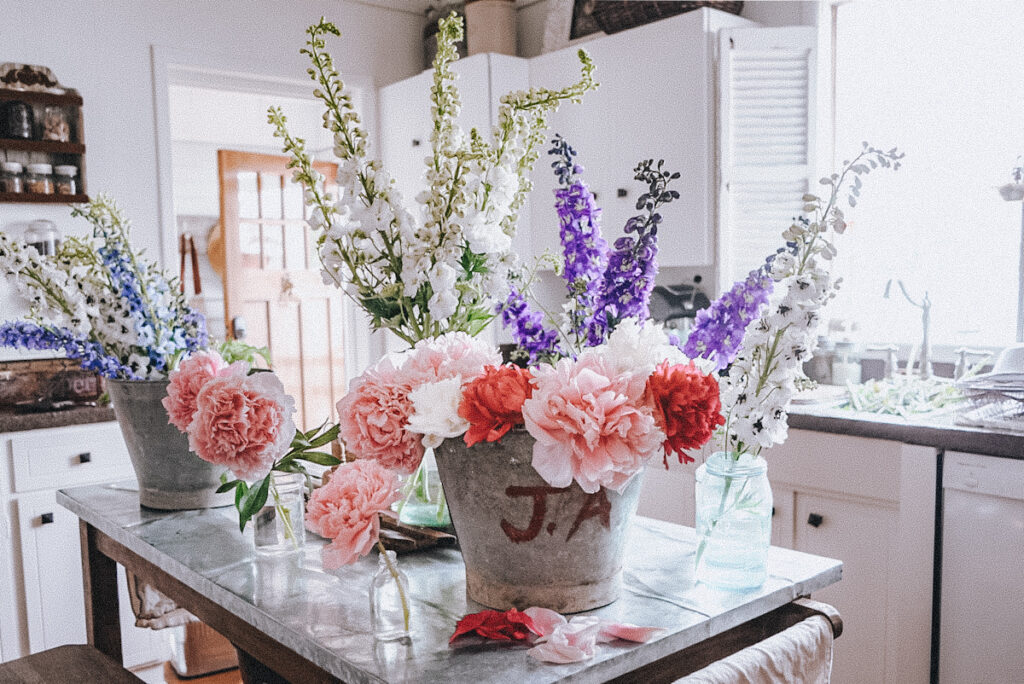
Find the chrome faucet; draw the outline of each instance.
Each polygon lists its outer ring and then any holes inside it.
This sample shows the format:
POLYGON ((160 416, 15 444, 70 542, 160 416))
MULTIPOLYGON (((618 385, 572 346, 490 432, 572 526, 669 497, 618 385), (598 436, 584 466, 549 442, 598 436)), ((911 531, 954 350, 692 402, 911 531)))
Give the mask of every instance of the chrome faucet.
MULTIPOLYGON (((933 371, 930 356, 930 341, 929 334, 931 301, 926 290, 920 303, 914 300, 909 294, 902 280, 896 280, 897 284, 906 300, 912 305, 922 310, 922 325, 923 335, 920 352, 918 374, 923 380, 931 378, 933 371)), ((893 281, 891 278, 886 285, 883 297, 888 299, 893 281)), ((912 364, 912 360, 908 358, 908 364, 912 364)))

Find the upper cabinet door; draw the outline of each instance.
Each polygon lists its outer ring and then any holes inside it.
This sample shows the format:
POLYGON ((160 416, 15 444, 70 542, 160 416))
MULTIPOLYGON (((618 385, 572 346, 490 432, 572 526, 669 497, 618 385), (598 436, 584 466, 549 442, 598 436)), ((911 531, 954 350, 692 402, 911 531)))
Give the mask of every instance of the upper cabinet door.
POLYGON ((720 32, 719 98, 720 146, 719 230, 720 242, 719 286, 725 290, 761 263, 782 244, 781 234, 802 211, 802 194, 815 191, 816 67, 816 29, 811 27, 739 28, 720 32))
MULTIPOLYGON (((663 266, 711 265, 714 261, 712 212, 714 183, 712 162, 714 87, 711 52, 713 33, 719 25, 751 22, 706 8, 582 44, 596 62, 595 78, 600 84, 597 90, 585 95, 581 104, 564 104, 551 120, 551 132, 563 135, 578 152, 578 161, 585 169, 584 178, 595 193, 602 212, 601 231, 610 244, 620 235, 627 220, 636 213, 636 199, 645 189, 632 179, 635 166, 644 159, 665 159, 667 169, 683 174, 673 185, 681 197, 663 210, 664 221, 659 230, 659 263, 663 266)), ((535 256, 547 251, 560 253, 558 222, 552 203, 556 180, 543 154, 535 169, 531 222, 535 256)), ((530 82, 533 87, 558 87, 577 79, 579 70, 574 47, 536 57, 530 61, 530 82)))

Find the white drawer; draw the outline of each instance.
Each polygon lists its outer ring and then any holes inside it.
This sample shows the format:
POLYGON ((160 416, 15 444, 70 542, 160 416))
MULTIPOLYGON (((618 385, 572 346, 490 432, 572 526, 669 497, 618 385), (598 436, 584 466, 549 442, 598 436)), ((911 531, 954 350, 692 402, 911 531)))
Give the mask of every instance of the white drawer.
POLYGON ((58 488, 121 479, 132 476, 133 472, 125 443, 117 423, 112 422, 29 431, 12 434, 10 439, 14 479, 13 488, 16 493, 48 488, 58 488))

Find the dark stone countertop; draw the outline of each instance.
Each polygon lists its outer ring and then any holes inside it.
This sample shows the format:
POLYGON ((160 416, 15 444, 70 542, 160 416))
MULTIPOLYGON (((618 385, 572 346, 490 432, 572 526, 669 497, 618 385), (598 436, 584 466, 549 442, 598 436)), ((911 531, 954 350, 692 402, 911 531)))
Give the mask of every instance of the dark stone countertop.
POLYGON ((79 407, 58 411, 39 413, 15 414, 13 410, 7 409, 0 410, 0 433, 6 433, 59 427, 112 421, 116 420, 112 406, 99 406, 97 407, 79 407))
POLYGON ((1024 434, 1010 431, 1000 431, 987 428, 956 425, 954 410, 903 418, 898 416, 873 414, 842 409, 826 404, 799 404, 790 406, 789 422, 790 428, 897 441, 948 450, 1020 459, 1024 459, 1024 434))

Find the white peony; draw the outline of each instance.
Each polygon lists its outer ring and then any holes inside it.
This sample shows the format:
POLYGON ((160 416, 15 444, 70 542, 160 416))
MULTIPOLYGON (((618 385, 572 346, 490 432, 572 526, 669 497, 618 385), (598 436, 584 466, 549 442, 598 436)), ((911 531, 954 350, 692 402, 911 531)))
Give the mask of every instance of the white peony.
POLYGON ((422 442, 425 448, 437 448, 444 439, 461 436, 468 428, 470 423, 458 415, 458 409, 462 399, 462 376, 456 376, 452 378, 423 384, 410 392, 409 397, 413 405, 413 413, 408 422, 408 426, 411 431, 424 435, 422 442))

